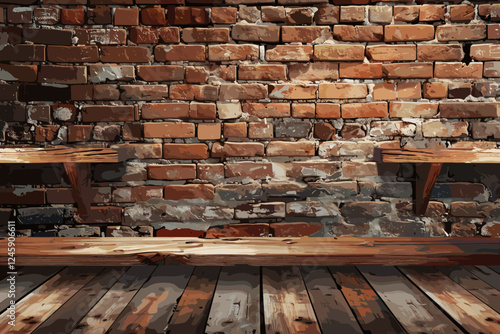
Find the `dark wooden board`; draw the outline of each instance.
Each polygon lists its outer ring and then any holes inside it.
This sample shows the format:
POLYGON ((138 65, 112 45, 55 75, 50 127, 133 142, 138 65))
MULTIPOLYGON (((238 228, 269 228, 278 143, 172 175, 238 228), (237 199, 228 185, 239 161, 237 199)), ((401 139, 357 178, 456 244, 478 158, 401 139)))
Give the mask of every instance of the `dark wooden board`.
POLYGON ((112 286, 124 273, 128 269, 125 267, 110 267, 105 268, 63 305, 46 320, 32 333, 37 334, 63 334, 70 333, 81 320, 87 314, 112 286))
POLYGON ((496 272, 500 274, 500 265, 492 265, 487 267, 489 267, 489 268, 496 272))
POLYGON ((230 266, 222 268, 219 277, 208 319, 205 333, 210 334, 230 333, 247 334, 261 334, 260 321, 260 268, 248 266, 230 266))
POLYGON ((310 334, 321 333, 320 328, 315 315, 302 278, 299 267, 262 267, 262 274, 264 319, 266 333, 271 333, 290 334, 294 333, 301 334, 310 334))
POLYGON ((334 333, 336 332, 346 334, 356 333, 361 334, 362 331, 357 321, 345 299, 341 291, 337 288, 337 284, 326 267, 301 267, 301 272, 313 307, 319 324, 323 333, 334 333))
POLYGON ((349 305, 354 313, 363 330, 372 333, 406 333, 405 331, 380 298, 356 268, 352 267, 329 267, 329 269, 340 288, 349 305))
MULTIPOLYGON (((488 265, 500 263, 500 239, 490 238, 364 238, 357 237, 321 238, 230 238, 212 239, 190 238, 150 238, 146 244, 141 238, 98 238, 76 238, 71 237, 59 238, 31 238, 17 238, 17 262, 21 265, 96 265, 109 266, 186 263, 192 265, 225 265, 246 264, 260 266, 263 262, 274 266, 293 265, 300 263, 314 263, 318 265, 460 265, 488 265)), ((6 253, 0 253, 0 265, 5 265, 7 261, 6 253)), ((0 249, 6 246, 7 238, 0 238, 0 249)))
POLYGON ((150 275, 154 271, 155 267, 132 267, 125 272, 117 281, 92 308, 78 324, 71 334, 96 333, 106 333, 119 315, 139 290, 150 275))
POLYGON ((0 333, 15 333, 24 334, 31 333, 67 301, 100 272, 103 268, 81 267, 67 267, 56 274, 30 293, 19 302, 16 309, 16 322, 15 327, 11 327, 8 323, 7 315, 9 311, 4 311, 0 316, 0 333))
POLYGON ((431 267, 407 267, 400 268, 407 277, 425 293, 462 327, 469 333, 482 334, 487 333, 496 334, 500 333, 500 315, 447 276, 435 268, 431 267))
POLYGON ((220 270, 220 267, 195 267, 193 273, 168 325, 165 330, 165 334, 203 334, 204 332, 212 301, 220 270))
POLYGON ((358 267, 358 269, 401 324, 408 333, 440 333, 444 334, 455 333, 463 333, 463 331, 459 328, 433 304, 431 300, 414 285, 395 267, 369 266, 365 267, 358 267))
POLYGON ((485 282, 494 287, 495 289, 500 290, 500 274, 489 268, 485 266, 465 266, 465 268, 485 282))
POLYGON ((112 326, 108 333, 113 334, 134 333, 163 334, 165 329, 177 303, 184 290, 193 271, 193 267, 187 266, 159 266, 141 288, 130 302, 123 310, 112 326))

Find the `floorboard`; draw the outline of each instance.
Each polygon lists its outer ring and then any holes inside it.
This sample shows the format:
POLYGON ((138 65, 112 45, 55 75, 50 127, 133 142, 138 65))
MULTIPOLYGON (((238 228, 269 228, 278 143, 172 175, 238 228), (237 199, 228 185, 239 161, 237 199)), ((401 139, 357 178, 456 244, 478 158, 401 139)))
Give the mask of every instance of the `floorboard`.
POLYGON ((465 266, 464 268, 468 270, 475 275, 485 282, 492 286, 496 289, 500 291, 500 274, 489 268, 485 266, 465 266))

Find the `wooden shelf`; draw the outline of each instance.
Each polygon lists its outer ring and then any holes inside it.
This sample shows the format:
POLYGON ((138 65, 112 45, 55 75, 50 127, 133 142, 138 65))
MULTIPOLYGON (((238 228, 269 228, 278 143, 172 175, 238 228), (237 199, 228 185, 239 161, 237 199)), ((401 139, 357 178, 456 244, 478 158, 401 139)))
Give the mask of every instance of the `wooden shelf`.
MULTIPOLYGON (((180 263, 192 265, 234 265, 238 264, 279 266, 284 265, 463 265, 490 265, 500 263, 500 239, 478 238, 398 238, 394 237, 378 238, 347 237, 299 238, 267 238, 263 237, 210 239, 192 238, 131 238, 127 237, 115 238, 83 238, 71 237, 47 238, 26 237, 16 239, 16 265, 102 265, 138 265, 180 263)), ((7 251, 0 253, 0 265, 7 265, 7 251)), ((0 238, 0 249, 7 249, 7 238, 0 238)))

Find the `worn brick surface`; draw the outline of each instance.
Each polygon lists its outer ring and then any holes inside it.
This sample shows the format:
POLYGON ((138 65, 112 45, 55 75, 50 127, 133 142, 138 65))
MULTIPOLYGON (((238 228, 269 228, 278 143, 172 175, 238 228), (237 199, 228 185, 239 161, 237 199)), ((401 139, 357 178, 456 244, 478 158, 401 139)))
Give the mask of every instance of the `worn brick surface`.
MULTIPOLYGON (((92 165, 93 206, 91 212, 93 226, 75 226, 73 201, 67 178, 42 166, 0 166, 0 192, 0 210, 12 212, 29 229, 22 233, 67 236, 250 236, 395 235, 414 236, 417 217, 412 213, 414 166, 390 166, 373 162, 378 148, 417 147, 496 148, 500 139, 500 46, 500 6, 494 2, 473 1, 299 0, 135 0, 80 0, 12 1, 0 6, 0 146, 61 144, 120 148, 129 159, 121 163, 92 165), (36 218, 48 226, 36 229, 36 218), (64 205, 64 209, 47 207, 48 204, 64 205)), ((471 236, 477 231, 483 236, 500 237, 500 191, 491 166, 480 170, 452 165, 439 177, 427 214, 434 222, 417 225, 419 236, 471 236)))

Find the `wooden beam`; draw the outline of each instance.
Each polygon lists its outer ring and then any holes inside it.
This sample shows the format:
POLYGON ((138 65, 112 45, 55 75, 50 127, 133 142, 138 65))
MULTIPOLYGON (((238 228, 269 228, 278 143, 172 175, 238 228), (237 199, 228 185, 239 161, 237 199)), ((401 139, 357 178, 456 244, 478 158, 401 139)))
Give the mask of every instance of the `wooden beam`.
POLYGON ((440 172, 442 167, 442 163, 417 163, 416 166, 415 198, 415 212, 419 215, 424 215, 426 211, 430 198, 434 185, 440 172))
POLYGON ((92 197, 91 184, 91 163, 64 163, 64 167, 71 183, 73 199, 77 205, 77 211, 73 218, 79 223, 85 223, 87 218, 90 216, 90 209, 92 197))
POLYGON ((474 149, 449 148, 447 149, 380 149, 381 162, 386 163, 500 163, 500 149, 494 149, 482 150, 474 149))
POLYGON ((57 146, 53 146, 51 147, 16 147, 0 148, 0 163, 114 163, 119 162, 118 153, 117 149, 101 148, 96 148, 57 146))
MULTIPOLYGON (((382 238, 334 237, 320 238, 234 238, 212 239, 190 238, 132 238, 128 237, 116 238, 84 238, 72 237, 56 238, 26 237, 16 239, 16 265, 69 265, 99 265, 103 266, 161 264, 180 263, 192 265, 232 265, 241 264, 275 266, 311 264, 320 265, 450 265, 492 265, 500 263, 500 239, 490 238, 400 238, 390 237, 382 238)), ((7 265, 7 238, 0 238, 0 257, 0 265, 7 265)))

